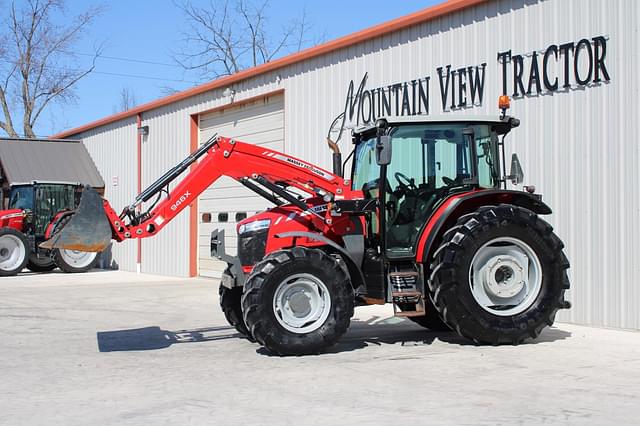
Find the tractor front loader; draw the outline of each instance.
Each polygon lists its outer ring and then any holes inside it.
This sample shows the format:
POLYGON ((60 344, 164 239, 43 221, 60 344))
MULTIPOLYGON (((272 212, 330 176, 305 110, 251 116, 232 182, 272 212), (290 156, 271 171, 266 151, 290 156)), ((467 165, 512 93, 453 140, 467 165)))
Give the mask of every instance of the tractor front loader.
POLYGON ((516 344, 538 336, 543 328, 553 323, 557 310, 570 307, 563 297, 569 286, 563 244, 546 221, 539 218, 552 212, 530 186, 526 191, 506 190, 506 181, 522 182, 522 173, 516 156, 512 162, 513 173, 505 175, 504 138, 520 121, 504 114, 500 117, 449 117, 445 118, 389 117, 354 132, 351 176, 343 178, 341 155, 334 143, 334 173, 283 153, 216 135, 148 188, 118 215, 106 201, 86 190, 78 211, 62 230, 43 245, 48 248, 67 248, 98 252, 112 240, 152 237, 222 175, 231 177, 273 203, 274 207, 238 223, 238 256, 225 253, 223 232, 213 231, 211 243, 211 254, 229 263, 220 284, 220 303, 226 318, 242 333, 279 355, 316 353, 335 343, 348 328, 355 306, 392 303, 397 316, 406 317, 430 329, 449 329, 480 344, 516 344), (192 171, 170 192, 167 185, 193 164, 192 171), (155 201, 145 210, 141 205, 155 197, 155 201))

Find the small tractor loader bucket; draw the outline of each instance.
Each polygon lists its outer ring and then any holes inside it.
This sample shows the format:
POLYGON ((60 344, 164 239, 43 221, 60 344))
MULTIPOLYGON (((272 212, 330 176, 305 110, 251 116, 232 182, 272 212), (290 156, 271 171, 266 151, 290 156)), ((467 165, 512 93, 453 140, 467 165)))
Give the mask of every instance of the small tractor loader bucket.
POLYGON ((51 249, 57 248, 88 252, 99 252, 104 250, 110 243, 112 236, 112 229, 104 210, 103 199, 96 191, 89 186, 85 186, 79 206, 69 221, 65 223, 61 229, 54 229, 52 238, 40 244, 40 248, 51 249))

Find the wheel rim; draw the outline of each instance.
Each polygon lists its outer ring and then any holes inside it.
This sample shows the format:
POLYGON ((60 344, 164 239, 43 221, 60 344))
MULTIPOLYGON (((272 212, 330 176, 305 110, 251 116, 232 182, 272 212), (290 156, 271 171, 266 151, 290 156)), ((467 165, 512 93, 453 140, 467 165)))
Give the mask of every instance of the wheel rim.
POLYGON ((528 309, 536 300, 542 287, 542 268, 539 258, 529 245, 516 238, 510 237, 500 237, 487 242, 477 251, 472 260, 469 272, 469 282, 472 294, 477 303, 485 310, 497 316, 510 316, 518 314, 528 309))
POLYGON ((60 254, 63 260, 69 265, 75 268, 83 268, 91 264, 96 257, 97 253, 93 252, 86 252, 73 250, 61 249, 60 254))
POLYGON ((273 300, 273 310, 277 320, 286 330, 299 334, 312 332, 323 325, 329 314, 331 307, 331 300, 329 292, 324 283, 315 276, 306 273, 292 275, 280 283, 275 292, 273 300))
POLYGON ((0 237, 0 269, 7 271, 13 271, 21 265, 26 255, 26 249, 22 241, 17 237, 13 235, 5 235, 0 237))

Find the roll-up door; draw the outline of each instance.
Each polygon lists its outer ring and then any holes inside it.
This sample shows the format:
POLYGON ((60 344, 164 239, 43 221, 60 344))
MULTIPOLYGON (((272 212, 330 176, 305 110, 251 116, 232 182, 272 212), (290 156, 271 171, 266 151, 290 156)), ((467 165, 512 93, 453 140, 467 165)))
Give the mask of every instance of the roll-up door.
MULTIPOLYGON (((269 202, 261 198, 232 179, 223 177, 199 196, 198 208, 199 234, 198 265, 199 276, 219 277, 226 265, 222 262, 212 259, 210 255, 210 234, 213 229, 224 229, 226 236, 225 243, 228 254, 236 254, 237 244, 235 236, 236 223, 246 217, 271 206, 269 202)), ((200 143, 206 141, 213 133, 277 150, 282 151, 284 143, 284 98, 281 93, 235 107, 231 107, 200 116, 200 143)))

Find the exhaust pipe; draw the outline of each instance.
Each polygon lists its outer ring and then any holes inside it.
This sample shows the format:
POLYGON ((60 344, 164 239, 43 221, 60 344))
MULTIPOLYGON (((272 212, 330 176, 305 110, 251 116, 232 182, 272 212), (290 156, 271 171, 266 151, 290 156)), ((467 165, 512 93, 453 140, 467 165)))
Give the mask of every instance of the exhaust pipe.
POLYGON ((101 252, 108 246, 112 238, 112 231, 110 223, 104 211, 104 203, 103 199, 94 189, 87 185, 83 191, 80 203, 77 209, 71 218, 62 229, 55 229, 52 237, 48 240, 40 244, 39 247, 47 249, 66 249, 87 252, 101 252))

